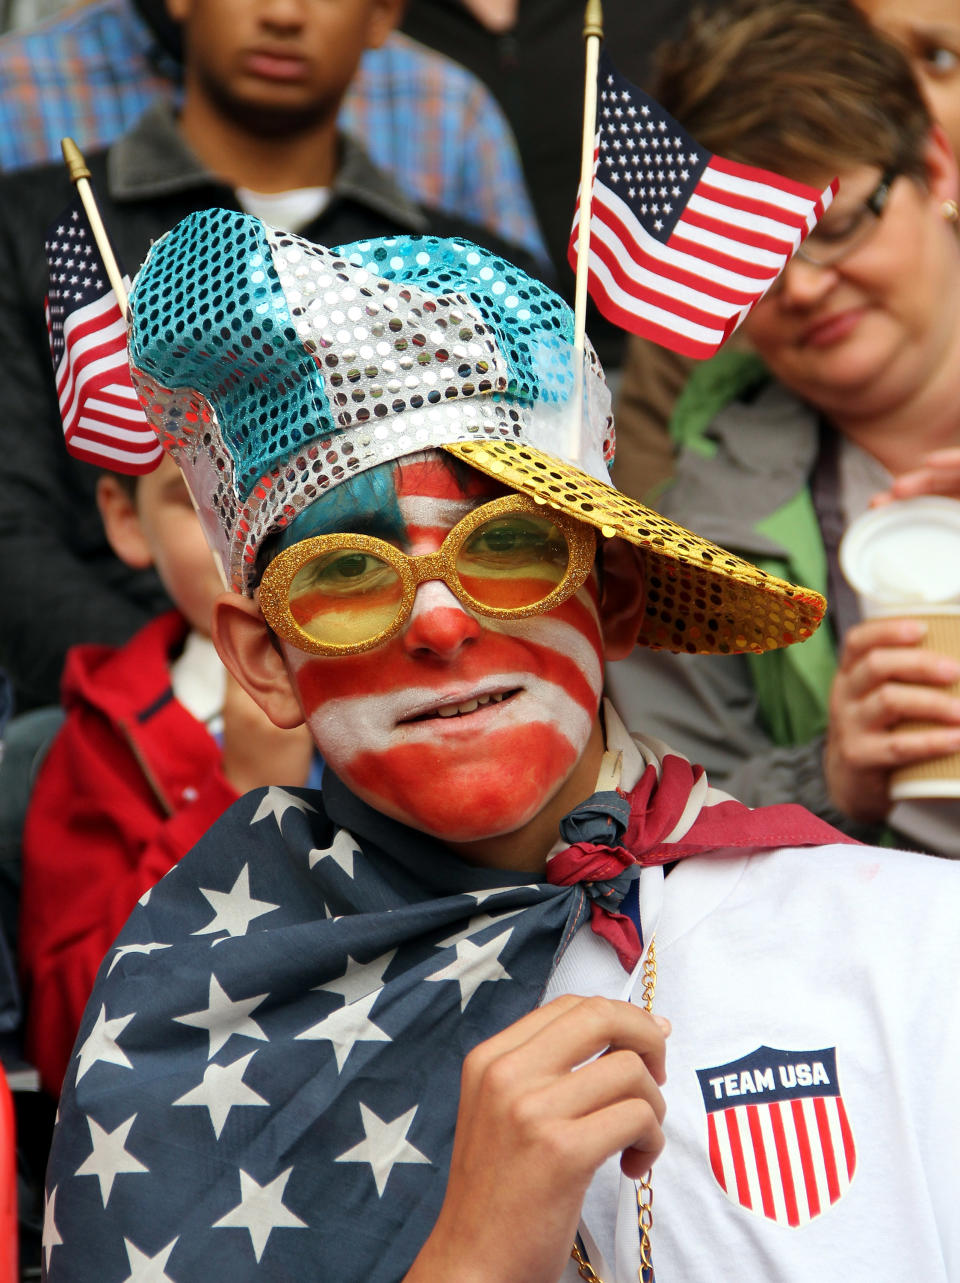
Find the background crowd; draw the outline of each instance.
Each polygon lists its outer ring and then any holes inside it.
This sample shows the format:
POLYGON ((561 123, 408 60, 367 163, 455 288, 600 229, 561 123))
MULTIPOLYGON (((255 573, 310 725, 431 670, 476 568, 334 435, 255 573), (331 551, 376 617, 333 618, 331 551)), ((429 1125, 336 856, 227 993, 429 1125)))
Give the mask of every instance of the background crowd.
MULTIPOLYGON (((323 770, 305 730, 278 732, 224 671, 209 640, 209 607, 221 587, 178 471, 170 462, 142 479, 99 470, 66 454, 44 316, 47 270, 43 237, 72 199, 58 144, 66 133, 84 148, 106 224, 123 267, 132 277, 152 242, 193 209, 235 207, 328 246, 400 231, 467 236, 574 297, 566 247, 580 173, 583 3, 574 0, 352 0, 351 18, 307 23, 300 0, 91 0, 56 13, 1 6, 0 67, 0 457, 5 486, 0 521, 0 987, 0 1028, 11 1073, 25 1062, 40 1075, 21 1144, 23 1276, 39 1260, 37 1182, 52 1113, 84 1005, 105 952, 139 898, 240 794, 260 784, 316 784, 323 770), (252 79, 242 57, 260 49, 252 79)), ((638 649, 607 674, 629 728, 664 737, 749 806, 797 800, 848 834, 950 857, 960 856, 960 804, 890 803, 893 768, 960 749, 960 702, 949 693, 960 666, 919 646, 921 632, 903 620, 870 621, 838 568, 840 535, 878 496, 960 492, 960 256, 957 212, 960 135, 960 0, 858 0, 850 23, 872 22, 883 35, 865 56, 829 49, 832 0, 811 0, 785 39, 779 10, 802 0, 709 0, 691 27, 687 0, 605 0, 605 32, 621 73, 650 90, 706 148, 819 187, 840 176, 840 193, 823 226, 720 357, 697 365, 620 332, 591 308, 587 326, 617 395, 617 485, 713 540, 828 597, 829 621, 808 643, 759 657, 692 657, 638 649)))

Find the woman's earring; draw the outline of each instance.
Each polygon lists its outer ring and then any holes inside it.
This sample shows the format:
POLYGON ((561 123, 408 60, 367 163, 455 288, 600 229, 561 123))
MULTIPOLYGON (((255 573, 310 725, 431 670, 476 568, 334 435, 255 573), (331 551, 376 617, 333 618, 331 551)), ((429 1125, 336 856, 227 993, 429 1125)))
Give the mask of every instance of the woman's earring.
POLYGON ((952 199, 948 199, 943 202, 941 206, 941 214, 948 222, 957 223, 960 218, 960 209, 956 200, 952 199))

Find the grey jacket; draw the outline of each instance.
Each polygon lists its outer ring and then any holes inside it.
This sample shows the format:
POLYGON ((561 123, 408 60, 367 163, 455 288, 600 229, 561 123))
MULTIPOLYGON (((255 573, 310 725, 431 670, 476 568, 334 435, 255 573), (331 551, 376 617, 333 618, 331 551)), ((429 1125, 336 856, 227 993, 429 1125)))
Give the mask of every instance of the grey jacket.
MULTIPOLYGON (((657 735, 705 767, 711 781, 751 806, 797 801, 842 830, 860 838, 877 837, 877 829, 853 822, 830 803, 822 768, 823 734, 787 747, 777 745, 762 713, 748 656, 676 655, 637 647, 627 659, 607 666, 607 688, 631 730, 657 735)), ((700 449, 686 448, 679 456, 674 481, 657 506, 671 518, 747 558, 762 563, 770 558, 791 561, 791 551, 763 531, 764 521, 807 487, 818 456, 817 414, 776 383, 770 382, 752 400, 732 402, 713 419, 700 449)))

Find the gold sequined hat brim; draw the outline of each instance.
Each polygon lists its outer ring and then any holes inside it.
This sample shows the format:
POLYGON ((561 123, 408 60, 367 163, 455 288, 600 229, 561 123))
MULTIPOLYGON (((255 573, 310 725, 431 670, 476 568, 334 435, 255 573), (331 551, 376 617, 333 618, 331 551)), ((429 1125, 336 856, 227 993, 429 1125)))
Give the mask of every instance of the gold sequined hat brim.
POLYGON ((621 537, 645 552, 646 607, 637 642, 654 648, 693 653, 760 653, 809 638, 821 621, 827 604, 821 594, 774 577, 572 466, 533 447, 515 441, 488 441, 448 444, 441 448, 518 492, 544 502, 591 525, 608 538, 621 537))

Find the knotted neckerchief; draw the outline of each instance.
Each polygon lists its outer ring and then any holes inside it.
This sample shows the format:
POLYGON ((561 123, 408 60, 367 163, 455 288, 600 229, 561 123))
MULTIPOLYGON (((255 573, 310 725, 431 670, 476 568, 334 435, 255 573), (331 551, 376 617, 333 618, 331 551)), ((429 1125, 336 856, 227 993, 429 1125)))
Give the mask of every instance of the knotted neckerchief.
POLYGON ((633 920, 617 910, 642 868, 673 862, 689 856, 747 849, 755 850, 855 842, 799 805, 784 804, 752 809, 708 784, 705 771, 654 738, 638 740, 646 765, 632 790, 606 789, 597 792, 560 821, 561 837, 571 845, 550 855, 546 870, 548 882, 562 886, 582 885, 589 900, 591 929, 611 944, 625 970, 631 973, 642 953, 641 939, 633 920))

